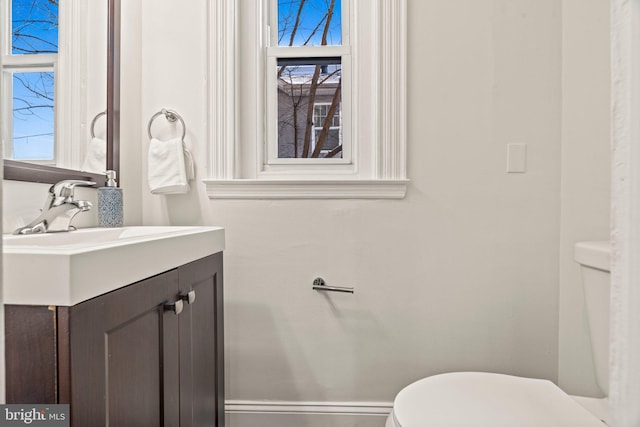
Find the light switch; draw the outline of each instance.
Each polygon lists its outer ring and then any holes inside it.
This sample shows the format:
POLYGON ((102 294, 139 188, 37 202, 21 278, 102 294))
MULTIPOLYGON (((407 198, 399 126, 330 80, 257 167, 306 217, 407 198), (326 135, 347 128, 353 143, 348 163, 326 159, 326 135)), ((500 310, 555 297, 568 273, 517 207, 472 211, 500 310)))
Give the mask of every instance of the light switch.
POLYGON ((507 173, 526 173, 526 160, 527 144, 523 143, 511 143, 507 145, 507 173))

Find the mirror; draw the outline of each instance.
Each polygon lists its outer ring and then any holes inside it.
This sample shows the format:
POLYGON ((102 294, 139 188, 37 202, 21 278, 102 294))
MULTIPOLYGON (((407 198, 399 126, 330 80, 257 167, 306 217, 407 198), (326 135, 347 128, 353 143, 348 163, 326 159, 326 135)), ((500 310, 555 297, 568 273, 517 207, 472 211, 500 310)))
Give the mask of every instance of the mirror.
MULTIPOLYGON (((105 111, 106 117, 99 118, 96 122, 95 134, 103 134, 106 142, 106 169, 119 171, 119 145, 120 75, 120 0, 108 0, 107 12, 106 39, 106 74, 104 69, 100 70, 106 77, 106 84, 102 83, 106 88, 106 96, 97 104, 93 102, 87 102, 87 109, 92 108, 98 109, 85 121, 84 132, 76 134, 79 141, 72 142, 78 147, 82 144, 89 144, 91 120, 99 113, 105 111), (94 107, 101 104, 106 106, 100 109, 94 107)), ((4 159, 4 179, 52 184, 61 180, 70 179, 90 180, 96 182, 96 186, 103 186, 106 179, 104 174, 100 173, 80 171, 82 161, 76 160, 77 168, 64 168, 23 161, 4 159)), ((87 87, 90 88, 90 66, 85 69, 87 87)), ((73 31, 76 27, 75 23, 67 21, 69 31, 73 31)), ((84 1, 77 1, 77 7, 88 7, 84 1)), ((70 90, 77 90, 80 82, 71 82, 75 87, 70 90)), ((78 123, 73 122, 74 127, 80 127, 78 123)), ((75 158, 80 159, 80 154, 76 153, 75 158)), ((86 152, 86 148, 75 150, 86 152)), ((87 54, 90 49, 85 47, 87 54)), ((90 28, 87 34, 91 34, 90 28)), ((105 92, 101 89, 100 94, 105 92)))

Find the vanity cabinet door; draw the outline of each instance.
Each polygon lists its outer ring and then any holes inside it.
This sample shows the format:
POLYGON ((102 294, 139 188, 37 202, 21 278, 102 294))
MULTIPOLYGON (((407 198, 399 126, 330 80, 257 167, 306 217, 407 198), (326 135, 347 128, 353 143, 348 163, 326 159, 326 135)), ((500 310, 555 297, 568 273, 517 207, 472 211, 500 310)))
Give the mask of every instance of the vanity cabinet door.
POLYGON ((71 419, 74 427, 95 426, 126 426, 130 427, 167 426, 178 426, 179 354, 178 315, 165 310, 165 302, 176 300, 178 285, 178 274, 176 269, 74 306, 70 310, 71 419))
POLYGON ((185 295, 185 309, 179 317, 180 355, 180 427, 224 427, 224 375, 222 276, 222 254, 220 253, 190 263, 178 268, 181 295, 185 295), (192 301, 188 304, 190 296, 192 301))

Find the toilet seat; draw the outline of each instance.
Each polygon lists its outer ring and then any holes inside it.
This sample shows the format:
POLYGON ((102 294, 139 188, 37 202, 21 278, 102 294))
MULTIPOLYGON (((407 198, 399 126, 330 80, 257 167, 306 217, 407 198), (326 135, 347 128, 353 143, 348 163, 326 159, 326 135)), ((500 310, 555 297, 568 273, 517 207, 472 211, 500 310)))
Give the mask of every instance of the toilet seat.
POLYGON ((490 373, 468 372, 457 372, 431 376, 415 382, 406 387, 398 393, 394 402, 394 409, 387 425, 395 427, 427 427, 431 426, 486 427, 602 427, 606 425, 585 409, 550 381, 490 373))

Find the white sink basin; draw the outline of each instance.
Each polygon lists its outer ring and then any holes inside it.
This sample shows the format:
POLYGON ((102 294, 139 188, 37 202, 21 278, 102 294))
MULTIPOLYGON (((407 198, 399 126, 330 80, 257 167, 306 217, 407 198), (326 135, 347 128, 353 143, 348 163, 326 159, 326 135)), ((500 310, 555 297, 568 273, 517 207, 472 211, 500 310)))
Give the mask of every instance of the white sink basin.
POLYGON ((135 282, 220 251, 224 250, 224 229, 220 227, 141 227, 136 227, 80 229, 72 232, 17 236, 3 234, 3 298, 5 304, 55 305, 70 306, 135 282))

